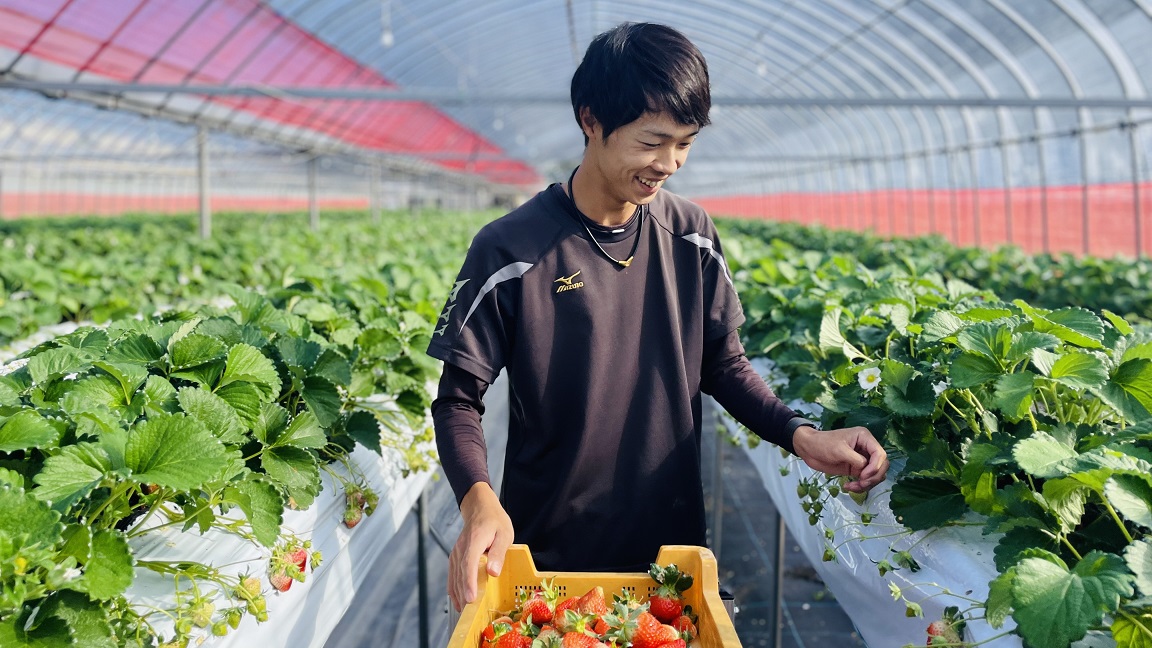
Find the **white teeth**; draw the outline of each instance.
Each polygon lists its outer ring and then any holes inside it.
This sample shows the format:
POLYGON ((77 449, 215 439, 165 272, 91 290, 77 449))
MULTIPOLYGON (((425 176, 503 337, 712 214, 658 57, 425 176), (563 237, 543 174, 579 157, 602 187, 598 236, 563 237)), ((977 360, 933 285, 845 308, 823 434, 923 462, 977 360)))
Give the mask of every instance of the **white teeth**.
POLYGON ((642 178, 638 178, 641 183, 651 188, 655 188, 659 186, 659 181, 649 181, 642 178))

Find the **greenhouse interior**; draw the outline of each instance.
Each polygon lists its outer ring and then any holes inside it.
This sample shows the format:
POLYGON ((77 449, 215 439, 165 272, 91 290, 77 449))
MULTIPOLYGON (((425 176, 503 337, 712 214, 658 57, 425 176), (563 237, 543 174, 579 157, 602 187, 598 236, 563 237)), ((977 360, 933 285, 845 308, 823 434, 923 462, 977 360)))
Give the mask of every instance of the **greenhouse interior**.
MULTIPOLYGON (((420 648, 941 646, 1043 648, 1152 647, 1152 3, 1148 0, 484 0, 0 0, 0 646, 420 648), (506 507, 530 454, 577 446, 585 458, 647 442, 591 423, 656 411, 664 422, 684 414, 665 392, 683 392, 691 470, 670 476, 664 465, 634 478, 646 491, 695 493, 700 542, 632 538, 595 516, 595 538, 646 558, 652 570, 536 568, 569 560, 524 540, 467 539, 477 527, 458 488, 463 444, 478 445, 484 477, 506 507), (678 114, 653 99, 597 142, 574 102, 574 75, 606 32, 640 34, 648 22, 672 30, 702 53, 711 100, 705 123, 668 122, 685 132, 672 167, 645 166, 646 202, 610 195, 606 168, 634 125, 678 114), (717 334, 739 342, 734 362, 753 371, 751 390, 788 409, 791 439, 860 439, 839 472, 768 433, 708 377, 640 372, 643 392, 594 363, 647 364, 623 341, 695 334, 682 367, 712 371, 717 301, 740 317, 717 334), (442 422, 451 368, 481 385, 467 439, 442 422), (573 441, 527 427, 548 399, 573 385, 573 441), (654 292, 687 321, 600 322, 611 310, 649 314, 654 292), (580 211, 605 196, 639 215, 630 257, 631 228, 580 211), (595 282, 611 273, 646 280, 597 304, 595 282), (512 256, 555 229, 547 208, 572 229, 530 259, 512 256), (527 350, 544 340, 555 366, 539 378, 527 350), (467 282, 484 254, 502 259, 488 281, 467 282), (883 459, 882 482, 860 489, 861 465, 883 459), (535 281, 556 294, 541 307, 520 290, 535 281), (653 644, 637 628, 651 622, 672 634, 653 644), (659 253, 701 264, 668 271, 659 253), (677 612, 658 619, 656 606, 671 597, 677 612), (672 237, 654 225, 683 217, 672 237), (542 600, 550 622, 525 611, 542 600), (671 562, 692 581, 663 575, 671 562)), ((588 514, 588 493, 547 495, 552 516, 588 514)), ((600 464, 590 484, 632 484, 619 461, 600 464)), ((651 50, 645 73, 671 89, 667 51, 651 50)), ((544 483, 569 485, 575 463, 544 483)), ((647 520, 635 508, 607 516, 647 520)))

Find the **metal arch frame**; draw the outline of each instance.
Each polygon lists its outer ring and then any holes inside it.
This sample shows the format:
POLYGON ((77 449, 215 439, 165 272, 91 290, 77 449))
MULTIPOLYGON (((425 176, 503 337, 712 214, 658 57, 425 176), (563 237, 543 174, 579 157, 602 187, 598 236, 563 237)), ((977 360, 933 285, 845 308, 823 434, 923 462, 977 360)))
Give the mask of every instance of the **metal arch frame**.
MULTIPOLYGON (((869 52, 871 56, 856 60, 868 60, 873 57, 882 61, 885 66, 901 77, 908 86, 924 90, 921 76, 910 69, 898 64, 881 48, 876 47, 874 41, 893 43, 873 26, 869 31, 869 38, 855 38, 853 42, 854 48, 860 48, 869 52)), ((912 114, 920 127, 920 140, 928 149, 928 142, 935 142, 937 131, 947 138, 944 113, 938 109, 930 112, 934 112, 939 130, 931 129, 921 110, 913 110, 912 114)), ((918 63, 927 78, 935 80, 940 87, 950 90, 950 80, 932 68, 926 66, 914 56, 904 53, 909 61, 918 63)), ((823 13, 816 13, 812 7, 802 7, 814 19, 833 29, 837 27, 823 13)), ((853 16, 839 7, 833 7, 839 14, 855 18, 860 24, 864 24, 864 18, 860 16, 853 16)), ((910 169, 907 156, 905 160, 906 168, 905 175, 910 181, 910 169)), ((844 48, 837 52, 838 57, 848 57, 848 53, 844 48)), ((831 57, 825 57, 824 62, 831 65, 832 61, 831 57)))
MULTIPOLYGON (((813 133, 809 126, 787 112, 782 116, 795 125, 799 133, 820 149, 829 148, 826 144, 819 142, 812 137, 818 133, 813 133)), ((821 86, 832 89, 845 87, 845 81, 825 72, 820 72, 819 83, 807 82, 810 88, 818 91, 821 86)), ((764 132, 768 137, 770 143, 775 140, 777 131, 768 120, 762 119, 752 124, 752 130, 764 132)), ((741 57, 730 48, 716 47, 714 57, 719 56, 723 60, 742 61, 741 57)), ((830 121, 841 133, 841 139, 848 141, 851 148, 855 149, 856 135, 851 131, 844 131, 836 121, 829 116, 830 121)), ((715 36, 716 32, 700 30, 708 35, 701 41, 707 45, 715 45, 725 41, 715 36)), ((696 12, 709 18, 716 16, 715 12, 705 11, 702 4, 696 12)), ((819 112, 827 114, 829 107, 818 107, 819 112)), ((704 21, 704 24, 711 26, 712 21, 704 21)), ((775 146, 777 150, 782 153, 779 146, 775 146)), ((757 174, 753 177, 759 178, 762 174, 757 174)), ((800 82, 799 86, 806 85, 800 82)), ((757 42, 763 42, 761 38, 757 42)))
MULTIPOLYGON (((1117 75, 1126 96, 1132 96, 1135 89, 1139 89, 1142 96, 1148 97, 1148 89, 1144 87, 1143 80, 1135 70, 1124 49, 1098 19, 1095 14, 1080 4, 1072 5, 1062 0, 1050 0, 1076 22, 1087 35, 1099 48, 1117 75)), ((1144 245, 1142 203, 1140 192, 1140 170, 1136 135, 1134 125, 1129 131, 1130 161, 1133 179, 1132 183, 1135 239, 1135 255, 1138 259, 1143 253, 1144 245)), ((1135 123, 1135 112, 1129 107, 1126 115, 1129 122, 1135 123)))
MULTIPOLYGON (((868 51, 871 56, 856 60, 870 62, 874 57, 882 62, 886 70, 876 68, 871 70, 872 75, 881 80, 890 76, 886 69, 897 75, 907 86, 923 88, 920 76, 893 61, 880 49, 876 48, 873 40, 877 38, 873 33, 873 39, 857 38, 853 40, 853 49, 858 48, 868 51)), ((934 135, 935 131, 929 127, 921 110, 910 110, 912 115, 920 127, 920 141, 925 144, 935 139, 934 135)), ((835 31, 836 26, 824 16, 801 4, 796 6, 806 12, 815 21, 835 31)), ((899 126, 902 143, 907 151, 907 134, 898 116, 898 109, 893 108, 891 120, 899 126)), ((910 181, 907 155, 905 161, 905 181, 910 181)), ((937 109, 937 117, 943 133, 943 117, 937 109)), ((848 57, 846 50, 842 49, 836 53, 841 57, 848 57)), ((947 78, 937 80, 943 87, 947 87, 947 78)), ((824 57, 822 63, 832 65, 830 57, 824 57)), ((929 79, 935 76, 930 70, 925 70, 929 79)), ((894 82, 892 85, 898 87, 894 82)))
MULTIPOLYGON (((987 0, 992 7, 1028 36, 1050 60, 1063 77, 1074 97, 1080 98, 1085 95, 1078 78, 1066 61, 1047 38, 1042 35, 1031 22, 1026 20, 1002 0, 987 0)), ((1088 251, 1090 238, 1088 225, 1087 178, 1087 139, 1082 133, 1093 126, 1094 120, 1091 111, 1081 107, 1077 112, 1079 125, 1082 132, 1080 139, 1082 183, 1084 187, 1082 206, 1084 252, 1088 251)), ((1007 148, 1002 148, 1002 162, 1004 176, 1007 231, 1009 242, 1012 243, 1012 219, 1011 214, 1010 177, 1007 148)))
MULTIPOLYGON (((880 61, 882 65, 877 65, 871 57, 864 57, 861 61, 868 70, 870 76, 891 91, 894 87, 898 92, 901 87, 894 74, 908 86, 915 87, 916 82, 907 78, 906 72, 902 73, 899 67, 890 64, 886 61, 880 61)), ((901 120, 897 118, 897 108, 885 111, 876 111, 875 123, 880 123, 882 117, 888 119, 900 137, 901 149, 908 149, 908 134, 901 120)), ((821 16, 807 12, 806 19, 833 30, 837 28, 821 16)), ((871 43, 866 44, 862 39, 853 39, 852 46, 871 49, 871 43)), ((885 137, 880 140, 886 155, 891 155, 889 140, 885 137)), ((798 23, 798 16, 793 14, 786 16, 780 15, 781 19, 798 23)), ((923 130, 925 126, 919 111, 915 111, 914 115, 923 130)), ((823 64, 829 62, 829 57, 817 54, 823 64)), ((892 129, 878 128, 881 133, 887 134, 892 129)), ((809 30, 819 36, 819 28, 809 30)), ((841 56, 847 56, 841 48, 837 53, 841 56)), ((835 46, 834 41, 830 47, 835 46)))

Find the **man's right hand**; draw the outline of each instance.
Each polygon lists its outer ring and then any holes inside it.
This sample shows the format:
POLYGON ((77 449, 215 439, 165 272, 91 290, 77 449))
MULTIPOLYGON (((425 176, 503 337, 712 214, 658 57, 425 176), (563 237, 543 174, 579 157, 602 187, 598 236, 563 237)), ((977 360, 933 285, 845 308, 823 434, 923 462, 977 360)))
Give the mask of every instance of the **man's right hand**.
POLYGON ((477 598, 478 569, 481 555, 488 554, 486 571, 493 577, 500 575, 506 553, 514 538, 514 530, 511 520, 500 504, 499 499, 488 483, 480 482, 473 485, 461 502, 460 508, 464 524, 463 529, 450 555, 448 581, 448 594, 457 612, 477 598))

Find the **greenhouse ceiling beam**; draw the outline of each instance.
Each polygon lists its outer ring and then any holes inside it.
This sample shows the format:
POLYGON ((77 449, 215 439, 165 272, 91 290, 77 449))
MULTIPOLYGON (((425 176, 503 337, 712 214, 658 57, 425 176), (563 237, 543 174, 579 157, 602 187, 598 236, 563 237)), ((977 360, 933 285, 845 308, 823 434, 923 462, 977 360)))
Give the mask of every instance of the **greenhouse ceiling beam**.
MULTIPOLYGON (((531 103, 571 104, 567 95, 527 94, 463 94, 451 91, 308 87, 278 88, 258 86, 184 85, 180 84, 122 84, 116 83, 9 80, 0 80, 0 89, 20 89, 47 93, 78 92, 109 94, 142 93, 162 94, 173 93, 224 96, 262 96, 274 98, 300 98, 417 101, 446 105, 531 103)), ((859 97, 760 96, 712 96, 713 105, 731 106, 790 107, 930 107, 1043 108, 1110 108, 1115 109, 1152 108, 1152 98, 1095 97, 859 97)))

